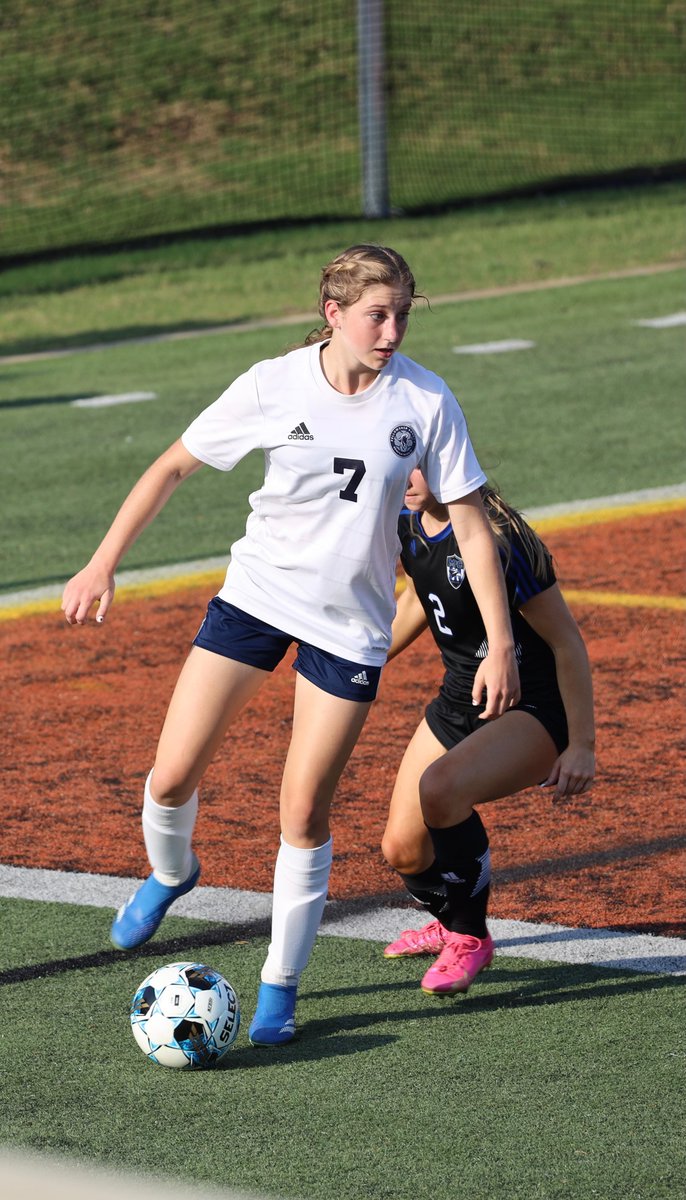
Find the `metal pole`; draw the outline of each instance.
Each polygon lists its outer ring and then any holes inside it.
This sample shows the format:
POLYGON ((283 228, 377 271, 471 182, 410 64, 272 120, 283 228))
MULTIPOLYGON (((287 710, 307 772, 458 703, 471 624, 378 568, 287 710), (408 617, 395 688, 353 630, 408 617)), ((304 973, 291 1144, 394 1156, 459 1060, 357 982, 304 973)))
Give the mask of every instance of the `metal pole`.
POLYGON ((363 215, 370 218, 382 218, 390 215, 390 206, 388 184, 385 100, 384 10, 383 0, 357 0, 359 125, 360 129, 363 215))

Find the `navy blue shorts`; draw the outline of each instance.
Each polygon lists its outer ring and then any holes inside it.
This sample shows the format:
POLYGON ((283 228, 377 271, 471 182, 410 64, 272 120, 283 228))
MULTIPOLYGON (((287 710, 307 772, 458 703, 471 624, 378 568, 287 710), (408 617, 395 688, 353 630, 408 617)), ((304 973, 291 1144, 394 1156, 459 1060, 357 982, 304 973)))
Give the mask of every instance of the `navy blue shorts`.
MULTIPOLYGON (((425 711, 425 717, 430 730, 442 745, 449 750, 485 724, 479 717, 483 707, 461 707, 447 702, 440 692, 429 704, 425 711)), ((522 710, 531 713, 544 727, 555 743, 558 753, 562 753, 568 744, 568 732, 565 710, 561 704, 551 700, 550 704, 540 705, 520 702, 512 707, 512 711, 522 710)))
POLYGON ((215 596, 209 603, 206 615, 193 644, 228 658, 272 672, 281 661, 293 642, 297 642, 297 654, 292 666, 300 674, 325 692, 340 698, 361 702, 369 702, 376 698, 382 668, 367 665, 348 660, 299 640, 215 596))

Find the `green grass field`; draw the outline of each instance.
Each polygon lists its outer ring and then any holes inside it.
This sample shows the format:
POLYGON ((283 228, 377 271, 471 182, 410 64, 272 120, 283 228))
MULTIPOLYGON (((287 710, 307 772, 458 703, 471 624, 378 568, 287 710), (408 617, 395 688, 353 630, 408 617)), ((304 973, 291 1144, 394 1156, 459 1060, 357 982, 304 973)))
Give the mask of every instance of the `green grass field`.
POLYGON ((476 207, 436 217, 330 223, 204 240, 189 239, 155 249, 118 250, 8 268, 0 273, 0 355, 68 348, 93 343, 315 311, 320 268, 345 246, 365 240, 394 246, 409 259, 421 291, 430 296, 605 272, 686 260, 683 220, 685 186, 665 183, 656 186, 590 191, 476 207))
POLYGON ((680 1194, 683 1178, 683 1031, 686 1025, 683 981, 667 977, 501 958, 469 996, 439 1003, 418 991, 416 962, 384 962, 378 943, 321 937, 303 980, 299 1005, 300 1039, 279 1051, 252 1049, 246 1033, 266 940, 241 940, 240 933, 212 923, 168 918, 161 937, 133 956, 104 948, 109 918, 101 909, 3 900, 3 948, 0 957, 5 1012, 12 1015, 0 1040, 3 1087, 0 1142, 162 1176, 310 1200, 432 1200, 450 1187, 480 1200, 592 1200, 669 1200, 680 1194), (136 986, 155 964, 200 954, 232 981, 243 1007, 244 1027, 221 1069, 200 1075, 165 1070, 145 1061, 129 1030, 128 1007, 136 986))
MULTIPOLYGON (((677 270, 661 274, 426 308, 419 305, 403 347, 408 353, 444 376, 462 402, 482 465, 517 506, 525 507, 683 481, 685 428, 679 418, 683 380, 683 329, 644 330, 633 323, 683 308, 683 274, 677 270), (534 350, 475 358, 454 354, 454 347, 510 337, 534 340, 534 350)), ((131 485, 152 459, 180 434, 193 417, 256 359, 277 355, 306 333, 313 323, 149 345, 115 345, 99 352, 1 367, 3 440, 0 455, 5 519, 14 536, 4 542, 0 564, 0 589, 7 592, 64 580, 88 558, 131 485), (134 391, 153 391, 155 401, 91 410, 70 407, 75 398, 134 391)), ((251 455, 229 477, 207 470, 194 477, 129 553, 125 566, 143 567, 226 554, 246 521, 248 494, 261 480, 261 455, 251 455)))
MULTIPOLYGON (((0 139, 4 185, 0 203, 0 255, 135 238, 151 234, 286 218, 354 216, 362 212, 358 120, 356 6, 317 10, 299 0, 220 4, 207 0, 167 0, 161 7, 106 0, 94 7, 61 0, 47 9, 28 0, 12 0, 0 25, 0 139)), ((390 191, 395 212, 554 181, 638 169, 646 173, 685 159, 680 83, 683 24, 679 7, 659 0, 575 0, 575 4, 491 0, 487 22, 478 3, 447 6, 436 0, 424 0, 420 7, 385 5, 390 191)))

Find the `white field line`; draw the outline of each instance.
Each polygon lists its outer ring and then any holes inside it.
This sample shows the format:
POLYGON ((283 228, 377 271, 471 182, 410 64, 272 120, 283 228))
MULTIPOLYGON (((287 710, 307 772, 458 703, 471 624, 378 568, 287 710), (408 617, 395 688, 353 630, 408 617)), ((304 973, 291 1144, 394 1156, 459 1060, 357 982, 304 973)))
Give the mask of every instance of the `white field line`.
MULTIPOLYGON (((489 923, 499 955, 657 974, 686 975, 686 943, 680 939, 599 929, 577 929, 567 926, 491 918, 489 923)), ((0 896, 5 898, 77 904, 115 910, 139 886, 140 880, 106 875, 86 874, 0 865, 0 896)), ((270 917, 272 896, 261 893, 212 887, 199 887, 174 903, 174 916, 210 920, 236 925, 270 917)), ((403 908, 384 908, 352 916, 345 912, 345 902, 328 902, 321 930, 321 935, 354 938, 385 943, 395 939, 402 929, 423 918, 423 914, 403 908)))
MULTIPOLYGON (((67 1157, 8 1147, 0 1147, 0 1177, 4 1180, 3 1193, 9 1200, 91 1200, 132 1200, 188 1200, 190 1195, 195 1200, 260 1200, 256 1193, 202 1186, 194 1179, 191 1185, 176 1178, 165 1178, 156 1173, 137 1174, 132 1171, 96 1166, 89 1162, 71 1160, 67 1157)), ((261 1200, 267 1200, 267 1196, 261 1195, 261 1200)))
POLYGON ((686 325, 686 312, 680 312, 657 318, 650 318, 635 320, 634 324, 642 327, 658 329, 671 328, 686 325))
POLYGON ((453 353, 460 355, 487 355, 514 352, 534 348, 536 343, 530 340, 520 339, 505 339, 497 341, 459 345, 453 347, 453 353))
MULTIPOLYGON (((0 357, 0 365, 14 365, 101 351, 123 346, 142 345, 187 340, 205 336, 214 336, 272 329, 310 323, 316 325, 319 318, 312 312, 270 318, 235 322, 190 330, 181 330, 114 341, 107 341, 73 347, 0 357)), ((594 283, 651 276, 683 269, 686 262, 679 261, 611 271, 597 275, 570 276, 439 295, 431 299, 431 306, 469 302, 512 295, 567 288, 594 283)))
MULTIPOLYGON (((533 523, 570 517, 603 514, 608 510, 635 507, 638 514, 644 505, 650 505, 666 501, 686 499, 686 482, 677 484, 531 508, 526 510, 526 518, 533 523)), ((228 550, 226 555, 153 568, 140 569, 118 572, 116 578, 118 588, 135 587, 182 577, 192 583, 193 577, 217 573, 218 579, 225 572, 229 559, 228 550)), ((26 605, 28 611, 33 604, 59 599, 62 594, 63 584, 53 584, 0 595, 0 610, 19 608, 26 605)))
POLYGON ((533 507, 526 510, 527 520, 534 521, 557 517, 563 517, 596 512, 603 512, 607 509, 629 507, 635 507, 639 509, 644 505, 662 501, 686 498, 686 481, 681 483, 614 494, 609 496, 589 498, 573 501, 567 501, 544 506, 533 507))
POLYGON ((74 400, 70 402, 72 407, 85 408, 97 408, 113 406, 128 403, 140 402, 158 398, 155 392, 136 391, 125 393, 105 395, 98 395, 74 400))

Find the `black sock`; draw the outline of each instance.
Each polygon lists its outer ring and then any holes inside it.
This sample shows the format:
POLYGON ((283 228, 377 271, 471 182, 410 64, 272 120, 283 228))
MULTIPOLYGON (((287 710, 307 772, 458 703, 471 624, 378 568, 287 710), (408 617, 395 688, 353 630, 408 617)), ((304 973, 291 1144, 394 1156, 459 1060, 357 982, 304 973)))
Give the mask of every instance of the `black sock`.
POLYGON ((435 851, 437 865, 445 886, 446 902, 440 920, 449 931, 485 938, 487 934, 486 919, 489 893, 490 871, 490 856, 488 836, 478 813, 474 810, 467 820, 448 828, 435 828, 427 826, 435 851))
POLYGON ((439 917, 446 904, 446 888, 435 861, 429 868, 418 874, 399 874, 406 888, 415 899, 435 917, 439 917))

